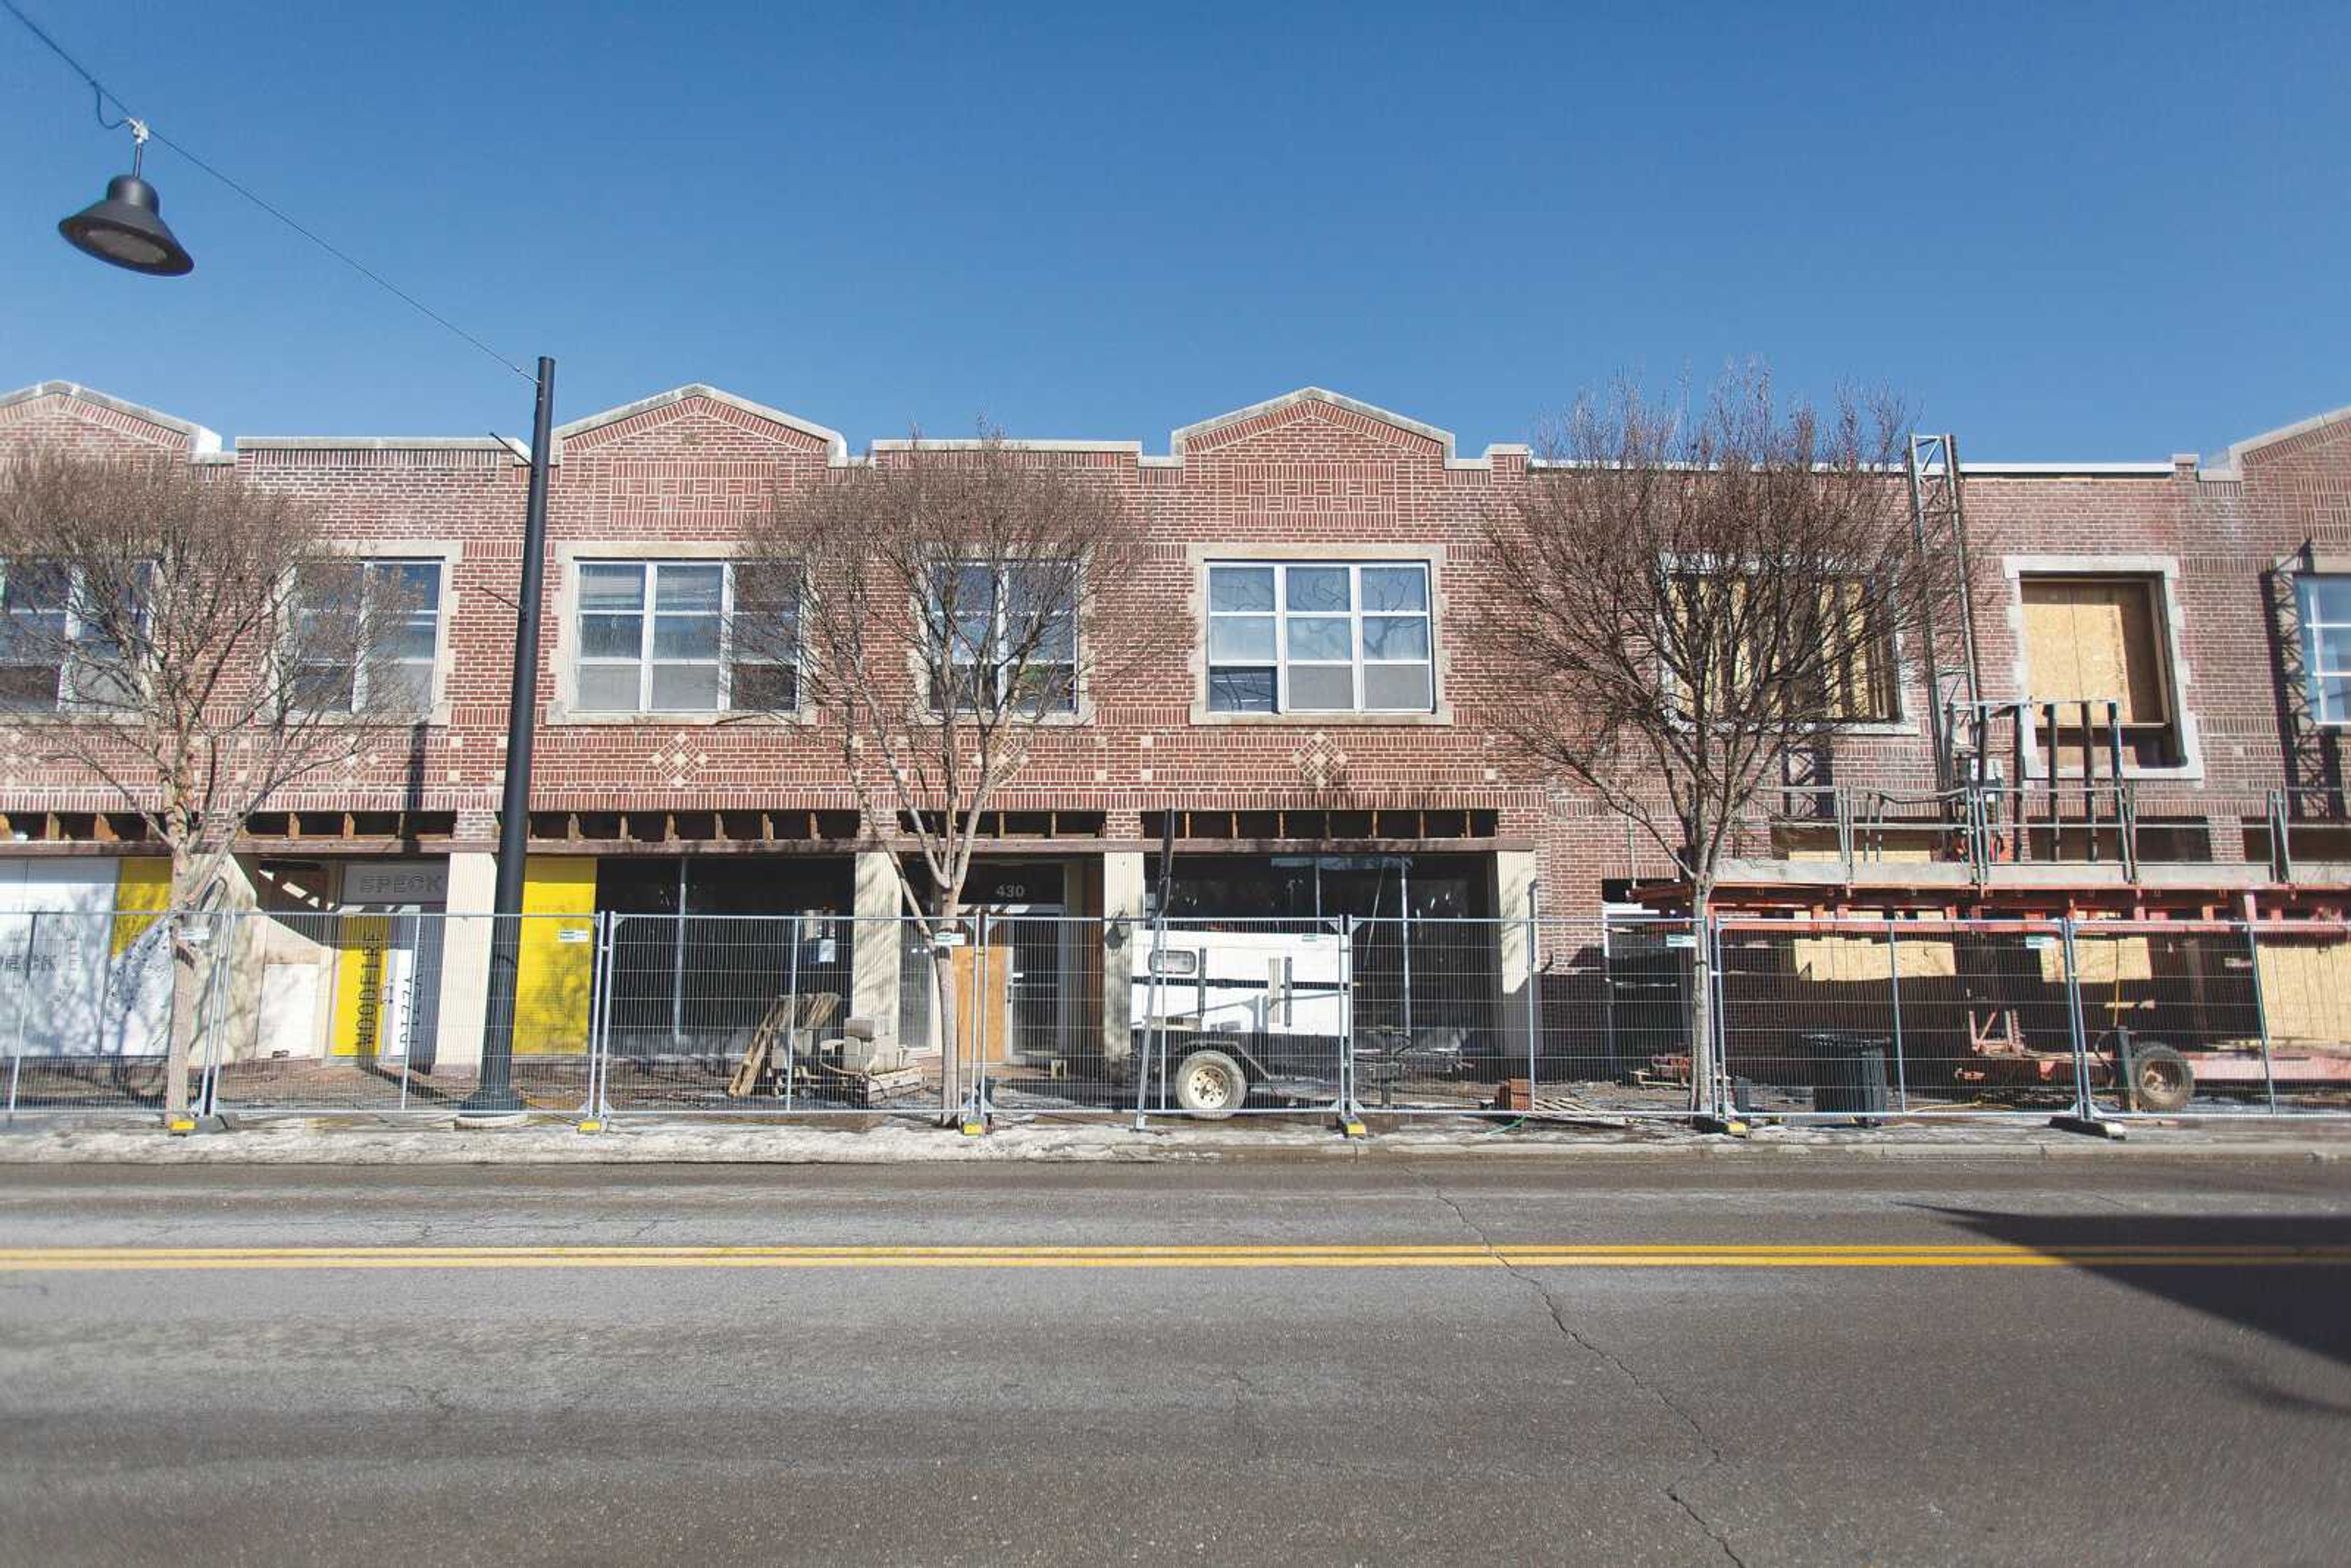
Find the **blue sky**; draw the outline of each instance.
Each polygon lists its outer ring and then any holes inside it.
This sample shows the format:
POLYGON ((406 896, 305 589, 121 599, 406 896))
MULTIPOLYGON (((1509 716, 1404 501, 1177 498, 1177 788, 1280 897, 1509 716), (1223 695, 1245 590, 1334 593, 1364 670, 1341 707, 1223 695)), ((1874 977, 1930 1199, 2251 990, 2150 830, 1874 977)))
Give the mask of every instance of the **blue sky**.
MULTIPOLYGON (((559 419, 703 380, 869 440, 990 420, 1019 434, 1165 441, 1170 427, 1317 382, 1455 430, 1466 452, 1510 439, 1619 371, 1664 382, 1761 355, 1792 390, 1888 382, 1977 458, 2138 459, 2203 451, 2351 401, 2351 5, 1735 6, 1089 5, 280 4, 20 0, 138 112, 517 361, 559 359, 559 419)), ((147 167, 199 269, 177 283, 113 272, 70 252, 52 226, 127 164, 128 135, 98 129, 85 88, 0 15, 0 387, 69 378, 237 434, 528 434, 528 388, 162 149, 147 167)))

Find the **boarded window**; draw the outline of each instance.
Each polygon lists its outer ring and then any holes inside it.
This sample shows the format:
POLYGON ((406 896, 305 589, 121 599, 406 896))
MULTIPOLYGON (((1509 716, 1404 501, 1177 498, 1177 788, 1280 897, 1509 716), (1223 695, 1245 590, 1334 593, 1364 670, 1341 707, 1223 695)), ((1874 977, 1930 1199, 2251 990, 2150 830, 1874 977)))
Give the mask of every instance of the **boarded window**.
POLYGON ((2022 583, 2029 689, 2035 701, 2114 700, 2121 704, 2120 717, 2125 725, 2160 726, 2169 724, 2171 713, 2155 580, 2148 579, 2028 577, 2022 583))
POLYGON ((1826 676, 1830 688, 1828 712, 1837 720, 1848 722, 1883 722, 1899 718, 1894 649, 1868 584, 1850 579, 1824 589, 1823 633, 1833 632, 1833 648, 1826 676))
POLYGON ((1881 723, 1900 719, 1896 648, 1871 586, 1856 579, 1835 579, 1818 589, 1817 609, 1805 601, 1802 585, 1757 586, 1751 575, 1715 574, 1681 576, 1677 582, 1676 605, 1689 621, 1675 630, 1674 639, 1694 662, 1703 653, 1713 693, 1710 705, 1720 716, 1759 706, 1764 685, 1802 687, 1802 716, 1834 723, 1881 723), (1709 644, 1702 650, 1694 646, 1702 637, 1709 644))

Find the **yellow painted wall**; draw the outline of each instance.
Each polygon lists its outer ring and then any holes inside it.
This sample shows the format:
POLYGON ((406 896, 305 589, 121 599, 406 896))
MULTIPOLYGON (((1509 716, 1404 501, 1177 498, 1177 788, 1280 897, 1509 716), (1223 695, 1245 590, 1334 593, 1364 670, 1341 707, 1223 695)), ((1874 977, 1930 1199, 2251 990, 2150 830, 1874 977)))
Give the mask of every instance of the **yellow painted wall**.
POLYGON ((117 911, 138 911, 141 914, 119 914, 112 924, 111 955, 120 957, 169 905, 171 888, 171 862, 168 857, 139 857, 119 861, 115 903, 117 911))
POLYGON ((337 955, 331 1054, 341 1056, 374 1056, 381 1051, 386 959, 393 925, 392 916, 344 914, 336 922, 337 955))
POLYGON ((596 862, 586 857, 531 857, 527 861, 514 1039, 516 1054, 576 1054, 587 1051, 593 978, 596 862))

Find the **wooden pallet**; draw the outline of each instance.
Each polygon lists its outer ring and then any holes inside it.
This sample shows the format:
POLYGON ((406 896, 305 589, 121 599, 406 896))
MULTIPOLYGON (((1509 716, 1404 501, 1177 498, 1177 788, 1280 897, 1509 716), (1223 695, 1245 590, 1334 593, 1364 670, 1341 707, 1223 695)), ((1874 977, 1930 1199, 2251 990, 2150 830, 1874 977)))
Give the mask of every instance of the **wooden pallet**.
POLYGON ((742 1099, 758 1092, 780 1073, 789 1071, 793 1040, 803 1030, 811 1038, 839 1015, 843 998, 832 992, 809 992, 799 997, 797 1010, 789 995, 774 998, 754 1030, 744 1055, 730 1076, 726 1092, 730 1098, 742 1099))

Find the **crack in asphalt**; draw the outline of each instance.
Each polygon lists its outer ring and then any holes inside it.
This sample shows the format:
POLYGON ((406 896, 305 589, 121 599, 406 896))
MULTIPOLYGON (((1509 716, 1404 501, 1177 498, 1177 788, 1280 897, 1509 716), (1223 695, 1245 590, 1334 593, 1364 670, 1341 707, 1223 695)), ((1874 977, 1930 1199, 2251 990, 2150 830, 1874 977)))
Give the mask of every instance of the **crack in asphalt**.
POLYGON ((1542 1303, 1558 1333, 1590 1357, 1612 1368, 1640 1394, 1651 1399, 1687 1427, 1707 1458, 1692 1474, 1670 1480, 1660 1488, 1661 1493, 1717 1545, 1725 1558, 1738 1568, 1746 1567, 1724 1531, 1706 1518, 1684 1494, 1682 1490, 1725 1462, 1723 1453, 1698 1418, 1667 1391, 1648 1382, 1623 1358, 1603 1347, 1571 1324, 1558 1298, 1539 1275, 1520 1266, 1496 1246, 1484 1226, 1473 1218, 1437 1179, 1415 1164, 1405 1168, 1426 1186, 1429 1193, 1510 1277, 1529 1287, 1542 1303))
POLYGON ((1229 1374, 1233 1388, 1233 1419, 1245 1446, 1245 1458, 1261 1462, 1270 1457, 1270 1449, 1263 1428, 1250 1407, 1249 1399, 1253 1393, 1244 1375, 1237 1369, 1229 1374))

